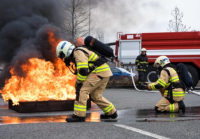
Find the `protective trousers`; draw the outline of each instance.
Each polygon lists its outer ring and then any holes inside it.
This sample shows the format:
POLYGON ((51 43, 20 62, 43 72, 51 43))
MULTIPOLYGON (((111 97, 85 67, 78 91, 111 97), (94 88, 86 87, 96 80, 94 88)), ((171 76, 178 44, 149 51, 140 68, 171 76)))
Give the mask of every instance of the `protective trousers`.
POLYGON ((140 71, 138 72, 139 74, 139 88, 141 88, 141 86, 145 81, 146 83, 146 72, 144 71, 140 71))
POLYGON ((179 109, 178 102, 174 102, 172 105, 169 101, 169 100, 164 97, 162 97, 162 99, 156 104, 155 109, 157 112, 178 112, 179 109))
POLYGON ((116 110, 113 104, 107 100, 107 99, 102 96, 102 94, 105 89, 110 77, 100 77, 94 74, 90 74, 84 82, 82 87, 81 87, 78 100, 75 101, 74 108, 74 114, 81 117, 85 117, 86 115, 86 107, 88 96, 90 96, 91 100, 96 104, 97 104, 98 107, 103 110, 105 114, 110 115, 111 115, 116 112, 116 110))

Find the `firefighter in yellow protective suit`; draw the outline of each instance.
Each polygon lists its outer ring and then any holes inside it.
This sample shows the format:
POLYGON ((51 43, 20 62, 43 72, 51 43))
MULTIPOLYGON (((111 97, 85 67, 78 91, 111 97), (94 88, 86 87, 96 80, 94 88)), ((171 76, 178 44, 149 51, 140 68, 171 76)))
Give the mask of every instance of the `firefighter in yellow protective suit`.
POLYGON ((88 96, 90 96, 91 100, 101 109, 103 110, 104 114, 101 114, 100 118, 103 119, 107 119, 111 118, 113 119, 117 118, 117 113, 115 108, 113 104, 105 98, 102 96, 103 90, 104 91, 109 80, 110 76, 112 76, 112 73, 108 64, 104 62, 102 62, 97 54, 83 46, 84 47, 77 47, 77 48, 69 42, 65 41, 63 41, 58 44, 56 52, 58 57, 64 60, 67 66, 70 62, 74 62, 76 65, 77 72, 76 91, 76 100, 74 104, 74 113, 71 117, 66 119, 67 122, 84 122, 85 120, 86 112, 87 108, 86 108, 88 96))
POLYGON ((184 88, 180 81, 177 73, 172 67, 168 58, 169 57, 163 56, 161 56, 157 58, 154 64, 154 66, 158 68, 159 71, 160 69, 160 76, 158 80, 154 83, 148 84, 148 85, 144 87, 149 90, 160 90, 160 91, 162 95, 162 99, 156 104, 155 109, 156 112, 179 112, 179 110, 182 110, 183 113, 185 113, 185 106, 183 102, 185 95, 185 90, 182 88, 184 88))

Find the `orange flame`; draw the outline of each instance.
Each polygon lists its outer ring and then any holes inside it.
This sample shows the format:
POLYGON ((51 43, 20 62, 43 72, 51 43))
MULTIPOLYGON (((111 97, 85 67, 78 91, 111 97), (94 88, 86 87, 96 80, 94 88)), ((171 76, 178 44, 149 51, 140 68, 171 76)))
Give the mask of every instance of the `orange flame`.
POLYGON ((77 41, 77 46, 85 45, 84 44, 84 39, 81 37, 80 37, 76 39, 77 41))
POLYGON ((54 52, 56 52, 56 47, 58 44, 58 43, 62 41, 62 39, 58 39, 56 38, 54 33, 53 32, 49 32, 47 33, 49 37, 48 36, 48 41, 50 45, 51 45, 53 49, 51 50, 54 52))
MULTIPOLYGON (((3 99, 7 102, 10 98, 12 100, 14 105, 18 105, 20 103, 18 102, 31 101, 41 101, 56 100, 60 100, 75 99, 75 86, 74 88, 76 77, 69 70, 61 59, 55 59, 56 63, 51 63, 51 62, 36 58, 30 58, 29 60, 28 58, 28 63, 21 66, 22 70, 26 73, 26 77, 21 77, 17 76, 14 72, 14 68, 11 69, 10 72, 12 76, 11 77, 7 82, 4 87, 1 91, 3 99)), ((57 44, 62 40, 60 39, 55 38, 54 33, 52 32, 48 32, 49 37, 48 40, 50 44, 52 47, 52 51, 54 51, 55 52, 57 44)))

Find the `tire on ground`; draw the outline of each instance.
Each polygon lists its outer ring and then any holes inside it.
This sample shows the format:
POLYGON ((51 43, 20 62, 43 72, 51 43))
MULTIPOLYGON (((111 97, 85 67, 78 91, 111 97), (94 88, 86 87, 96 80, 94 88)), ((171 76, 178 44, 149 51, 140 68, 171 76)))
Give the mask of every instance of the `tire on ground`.
POLYGON ((195 67, 191 66, 192 65, 185 64, 188 70, 192 77, 193 83, 193 87, 194 87, 198 84, 199 78, 199 74, 195 67))

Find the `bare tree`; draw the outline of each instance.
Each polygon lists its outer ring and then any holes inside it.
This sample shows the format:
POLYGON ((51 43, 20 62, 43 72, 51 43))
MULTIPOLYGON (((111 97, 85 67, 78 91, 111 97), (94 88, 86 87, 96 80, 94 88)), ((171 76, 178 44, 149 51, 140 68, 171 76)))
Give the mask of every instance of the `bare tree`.
POLYGON ((105 31, 101 28, 97 28, 96 31, 96 37, 99 41, 104 42, 104 37, 105 31))
POLYGON ((173 17, 173 19, 169 21, 169 28, 167 30, 171 32, 182 32, 187 31, 192 27, 188 27, 187 29, 186 24, 185 26, 182 22, 183 15, 183 12, 180 12, 179 8, 177 7, 176 6, 174 10, 173 10, 171 14, 173 17))
POLYGON ((65 5, 63 5, 65 17, 64 20, 64 32, 67 38, 74 40, 79 37, 83 37, 88 34, 89 30, 88 31, 89 19, 89 13, 88 0, 67 0, 65 5))

